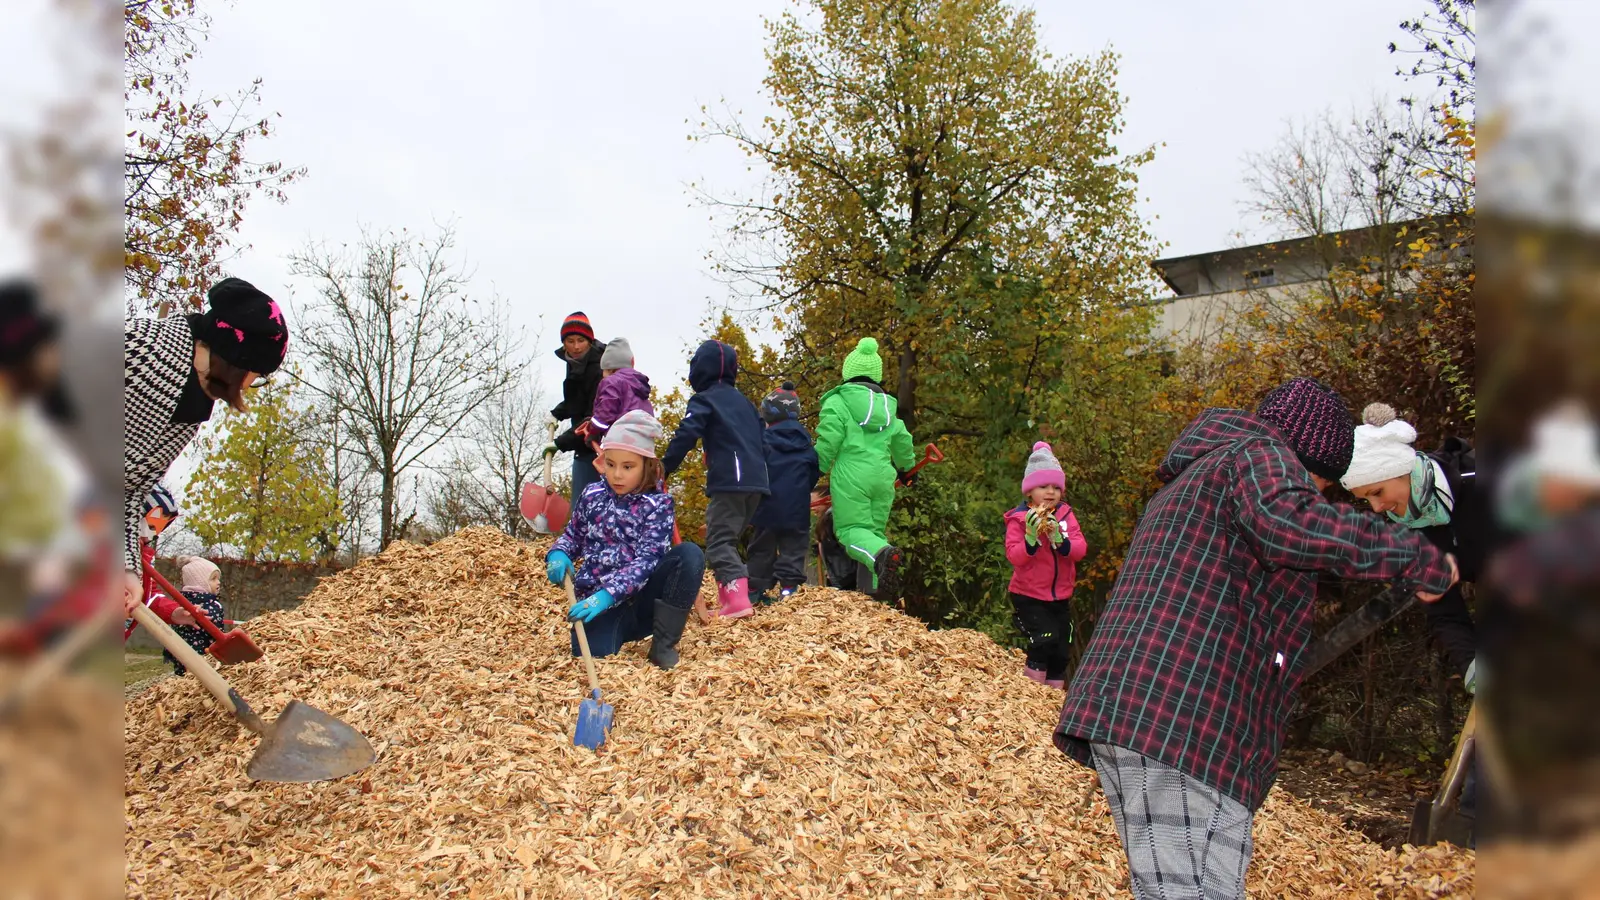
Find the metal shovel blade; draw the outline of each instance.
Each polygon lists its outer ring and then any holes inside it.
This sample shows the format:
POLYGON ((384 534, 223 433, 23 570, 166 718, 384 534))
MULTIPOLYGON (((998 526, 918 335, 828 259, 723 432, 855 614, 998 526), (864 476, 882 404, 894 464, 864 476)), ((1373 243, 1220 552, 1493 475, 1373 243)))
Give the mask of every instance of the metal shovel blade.
POLYGON ((613 722, 614 710, 613 705, 601 703, 601 690, 593 689, 591 698, 582 700, 573 740, 575 745, 594 750, 601 746, 604 742, 613 722))
POLYGON ((261 781, 299 783, 338 779, 365 768, 375 762, 376 754, 366 738, 342 721, 320 710, 292 699, 275 723, 268 729, 247 767, 249 778, 261 781))
POLYGON ((223 634, 221 638, 214 641, 208 649, 208 653, 225 665, 230 665, 253 661, 261 658, 264 654, 249 635, 240 629, 235 628, 223 634))
POLYGON ((570 514, 570 506, 567 500, 544 486, 532 483, 523 484, 519 501, 520 512, 533 529, 540 534, 550 534, 563 529, 570 514))

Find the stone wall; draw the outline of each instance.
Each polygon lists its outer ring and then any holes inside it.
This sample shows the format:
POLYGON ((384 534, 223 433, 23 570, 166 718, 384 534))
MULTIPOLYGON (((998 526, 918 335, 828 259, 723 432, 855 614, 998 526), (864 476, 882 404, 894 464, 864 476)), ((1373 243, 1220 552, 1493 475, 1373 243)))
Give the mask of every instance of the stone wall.
MULTIPOLYGON (((222 599, 228 618, 240 622, 269 611, 294 608, 314 589, 320 578, 337 573, 340 569, 335 567, 290 563, 253 563, 223 559, 215 559, 222 573, 222 599)), ((135 629, 127 644, 128 648, 158 652, 159 646, 141 629, 135 629)), ((181 576, 173 559, 159 558, 156 563, 157 570, 177 587, 181 587, 181 576)))

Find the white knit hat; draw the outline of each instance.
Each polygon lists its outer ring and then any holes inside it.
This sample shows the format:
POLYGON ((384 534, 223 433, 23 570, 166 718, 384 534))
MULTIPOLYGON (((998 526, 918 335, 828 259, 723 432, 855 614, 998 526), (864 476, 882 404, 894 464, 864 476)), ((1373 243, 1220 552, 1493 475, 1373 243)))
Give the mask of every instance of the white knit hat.
POLYGON ((1557 478, 1590 487, 1600 487, 1600 437, 1594 421, 1580 404, 1567 402, 1541 417, 1534 427, 1533 468, 1539 475, 1557 478))
POLYGON ((641 410, 632 410, 619 417, 605 434, 600 445, 602 451, 614 449, 630 451, 649 458, 656 458, 656 444, 663 436, 663 429, 656 419, 641 410))
POLYGON ((181 590, 188 591, 211 592, 210 579, 213 573, 221 572, 219 568, 215 563, 201 557, 187 557, 180 557, 177 561, 180 567, 182 578, 181 590))
POLYGON ((1354 429, 1354 444, 1351 462, 1340 482, 1347 491, 1411 473, 1418 453, 1412 446, 1417 436, 1415 429, 1403 420, 1397 418, 1394 408, 1384 403, 1371 403, 1362 412, 1363 423, 1354 429))

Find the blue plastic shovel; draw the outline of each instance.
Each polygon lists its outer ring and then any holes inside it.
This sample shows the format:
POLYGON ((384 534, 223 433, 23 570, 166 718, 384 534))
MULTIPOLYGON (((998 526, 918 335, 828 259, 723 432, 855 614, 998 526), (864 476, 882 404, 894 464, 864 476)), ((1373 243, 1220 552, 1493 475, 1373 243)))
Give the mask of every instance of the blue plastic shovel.
MULTIPOLYGON (((573 626, 586 667, 592 695, 581 702, 575 731, 573 737, 574 745, 596 750, 603 744, 613 722, 614 706, 600 702, 602 696, 582 621, 573 621, 573 626)), ((573 581, 569 573, 563 584, 570 605, 576 603, 573 581)))

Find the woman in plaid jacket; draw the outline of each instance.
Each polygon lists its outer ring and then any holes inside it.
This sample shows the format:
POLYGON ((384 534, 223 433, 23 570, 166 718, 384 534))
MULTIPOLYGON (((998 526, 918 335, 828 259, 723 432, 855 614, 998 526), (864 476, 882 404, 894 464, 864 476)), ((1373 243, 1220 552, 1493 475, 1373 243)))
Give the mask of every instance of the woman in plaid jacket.
POLYGON ((1115 585, 1068 690, 1054 742, 1071 757, 1097 769, 1127 855, 1136 898, 1242 898, 1251 849, 1251 823, 1275 776, 1283 731, 1299 679, 1300 658, 1310 639, 1317 574, 1407 583, 1430 603, 1455 582, 1454 562, 1414 532, 1324 499, 1320 491, 1343 475, 1351 459, 1352 421, 1343 399, 1313 379, 1298 378, 1269 393, 1254 415, 1241 410, 1207 409, 1177 438, 1157 473, 1164 484, 1146 507, 1115 585))

